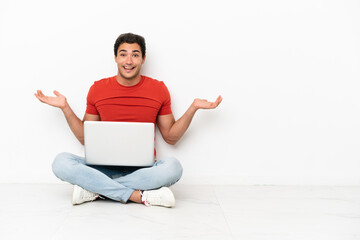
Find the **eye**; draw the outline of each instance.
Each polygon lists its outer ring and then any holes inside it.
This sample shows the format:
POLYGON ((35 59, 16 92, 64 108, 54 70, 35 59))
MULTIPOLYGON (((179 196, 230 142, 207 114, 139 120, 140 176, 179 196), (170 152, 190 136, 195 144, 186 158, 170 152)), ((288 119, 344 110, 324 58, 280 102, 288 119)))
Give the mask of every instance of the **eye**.
POLYGON ((139 58, 139 54, 134 54, 133 56, 137 58, 138 56, 139 58))
POLYGON ((119 55, 122 57, 126 56, 126 54, 122 53, 119 55))

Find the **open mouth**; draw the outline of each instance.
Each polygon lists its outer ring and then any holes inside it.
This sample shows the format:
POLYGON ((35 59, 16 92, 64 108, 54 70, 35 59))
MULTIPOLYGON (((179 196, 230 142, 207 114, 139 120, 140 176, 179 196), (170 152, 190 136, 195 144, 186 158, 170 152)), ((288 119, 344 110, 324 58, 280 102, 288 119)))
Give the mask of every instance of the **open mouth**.
POLYGON ((123 67, 126 72, 130 72, 136 67, 134 66, 123 66, 123 67))

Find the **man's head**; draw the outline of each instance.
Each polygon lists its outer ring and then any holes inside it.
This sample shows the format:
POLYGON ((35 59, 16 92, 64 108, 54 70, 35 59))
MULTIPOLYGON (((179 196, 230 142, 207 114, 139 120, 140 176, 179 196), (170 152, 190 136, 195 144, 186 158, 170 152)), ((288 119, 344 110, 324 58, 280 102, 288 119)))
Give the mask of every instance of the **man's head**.
POLYGON ((145 61, 146 56, 145 53, 146 52, 145 45, 145 41, 143 37, 130 33, 122 34, 117 38, 114 47, 115 61, 118 67, 118 79, 119 83, 126 85, 130 85, 135 84, 140 81, 140 72, 142 65, 145 61))
POLYGON ((130 33, 123 33, 125 34, 121 34, 117 39, 114 45, 114 53, 115 57, 117 56, 119 47, 122 43, 126 43, 131 44, 136 43, 140 46, 141 50, 142 58, 145 58, 146 52, 146 47, 145 40, 142 36, 130 33))

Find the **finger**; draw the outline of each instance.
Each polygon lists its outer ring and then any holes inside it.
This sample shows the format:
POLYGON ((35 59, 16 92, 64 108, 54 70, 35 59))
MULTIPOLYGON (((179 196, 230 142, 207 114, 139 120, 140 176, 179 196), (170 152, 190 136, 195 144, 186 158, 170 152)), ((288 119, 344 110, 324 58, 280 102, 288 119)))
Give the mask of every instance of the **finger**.
POLYGON ((220 95, 216 100, 215 102, 217 106, 221 103, 222 99, 222 98, 220 95))
POLYGON ((216 100, 215 102, 210 103, 209 107, 210 105, 210 108, 214 109, 215 108, 219 105, 222 100, 222 99, 220 95, 216 100))
POLYGON ((36 98, 40 101, 44 103, 44 101, 42 97, 37 94, 34 94, 36 98))
POLYGON ((41 99, 41 95, 39 94, 41 94, 38 89, 37 93, 34 94, 36 98, 40 100, 41 99))
POLYGON ((57 96, 62 96, 58 91, 54 90, 53 93, 57 96))
POLYGON ((40 97, 44 97, 45 96, 41 90, 38 90, 38 94, 40 97))
POLYGON ((37 92, 36 96, 40 101, 45 103, 46 101, 46 97, 41 90, 37 90, 37 92))

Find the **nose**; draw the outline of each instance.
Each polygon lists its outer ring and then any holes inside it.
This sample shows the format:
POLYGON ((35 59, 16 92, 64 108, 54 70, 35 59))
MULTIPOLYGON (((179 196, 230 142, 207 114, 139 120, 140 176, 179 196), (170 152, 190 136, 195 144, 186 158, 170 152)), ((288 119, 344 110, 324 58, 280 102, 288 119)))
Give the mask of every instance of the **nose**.
POLYGON ((126 64, 132 64, 133 63, 132 58, 130 55, 126 57, 126 64))

